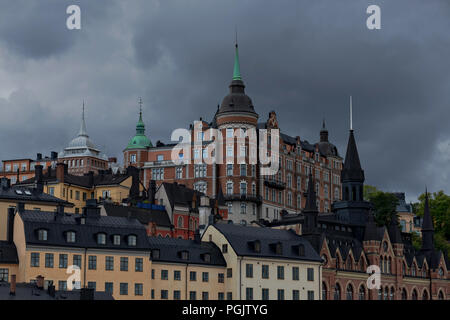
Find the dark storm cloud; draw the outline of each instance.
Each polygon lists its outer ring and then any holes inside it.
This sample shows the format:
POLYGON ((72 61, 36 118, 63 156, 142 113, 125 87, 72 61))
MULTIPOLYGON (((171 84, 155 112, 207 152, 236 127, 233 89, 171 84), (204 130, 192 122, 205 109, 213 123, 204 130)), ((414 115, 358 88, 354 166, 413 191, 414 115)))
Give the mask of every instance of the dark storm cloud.
MULTIPOLYGON (((426 183, 431 190, 443 189, 450 193, 449 153, 450 129, 447 123, 450 118, 449 98, 450 50, 450 7, 447 1, 232 1, 132 1, 81 1, 83 30, 72 33, 65 29, 65 7, 74 1, 48 1, 41 7, 34 5, 32 12, 7 5, 1 14, 6 20, 1 23, 0 40, 5 45, 0 51, 0 73, 10 79, 0 82, 5 102, 11 101, 10 92, 29 92, 30 101, 17 104, 24 113, 38 104, 48 112, 25 123, 28 131, 44 126, 61 132, 58 136, 43 137, 38 144, 40 150, 61 149, 77 131, 82 98, 88 101, 88 130, 95 142, 104 147, 109 155, 121 157, 121 152, 134 132, 137 115, 137 97, 144 97, 144 115, 148 134, 154 144, 158 140, 168 141, 172 129, 186 126, 199 117, 210 120, 228 88, 232 73, 234 48, 234 30, 237 25, 242 74, 261 121, 265 121, 270 110, 276 110, 282 131, 312 142, 317 142, 322 120, 324 116, 332 139, 344 156, 347 139, 349 94, 354 96, 354 125, 361 159, 368 183, 389 191, 406 191, 411 200, 422 191, 426 183), (371 31, 366 28, 366 9, 369 4, 379 4, 382 11, 382 30, 371 31), (58 59, 30 65, 20 57, 37 58, 57 55, 58 59), (41 31, 37 27, 43 21, 47 22, 41 31), (8 28, 19 30, 14 34, 7 32, 8 28), (46 78, 36 75, 46 70, 46 78), (12 62, 17 68, 8 67, 12 62)), ((29 141, 24 132, 5 122, 5 131, 14 133, 16 141, 3 147, 2 156, 29 154, 20 141, 29 141)))

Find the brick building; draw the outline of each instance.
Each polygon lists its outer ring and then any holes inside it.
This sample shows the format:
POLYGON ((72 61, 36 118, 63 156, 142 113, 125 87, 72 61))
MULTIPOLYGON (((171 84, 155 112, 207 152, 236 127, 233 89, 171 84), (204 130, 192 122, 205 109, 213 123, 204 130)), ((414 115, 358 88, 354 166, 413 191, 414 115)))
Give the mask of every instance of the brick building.
MULTIPOLYGON (((178 166, 172 159, 171 154, 175 144, 166 144, 159 141, 153 146, 145 134, 141 112, 136 130, 136 136, 132 138, 124 152, 124 166, 133 165, 141 169, 141 178, 146 187, 151 179, 159 185, 164 182, 177 182, 202 192, 214 199, 222 189, 228 208, 229 219, 239 223, 245 224, 259 218, 274 220, 280 218, 280 213, 284 208, 290 213, 299 213, 305 204, 305 192, 307 188, 307 177, 311 171, 316 178, 317 204, 322 212, 329 212, 333 201, 342 198, 340 175, 342 167, 342 160, 335 146, 328 141, 328 132, 324 121, 320 134, 320 141, 312 144, 298 136, 294 137, 281 131, 279 140, 280 168, 276 175, 262 176, 260 161, 255 164, 249 162, 250 153, 253 148, 249 141, 245 141, 245 148, 239 148, 236 139, 231 146, 226 143, 220 144, 218 150, 227 155, 227 162, 210 164, 206 160, 202 163, 185 163, 178 166), (244 164, 236 161, 241 155, 245 158, 244 164), (233 159, 232 163, 228 163, 228 159, 233 159)), ((268 120, 264 122, 258 122, 259 116, 255 110, 251 98, 246 94, 240 71, 238 48, 236 44, 234 74, 229 88, 230 92, 218 107, 211 122, 201 119, 190 125, 191 141, 201 140, 202 145, 200 149, 192 143, 191 152, 193 160, 209 157, 206 147, 213 142, 207 130, 211 128, 219 130, 223 138, 237 136, 240 131, 245 132, 262 129, 280 129, 275 112, 270 112, 268 120), (195 129, 198 125, 200 132, 195 129)), ((180 157, 190 161, 189 156, 179 153, 180 157)))
POLYGON ((342 176, 344 200, 333 203, 333 213, 320 214, 315 201, 315 190, 310 186, 315 182, 310 174, 306 207, 300 215, 284 215, 281 220, 276 222, 260 221, 259 224, 269 227, 292 229, 301 233, 321 255, 323 261, 322 278, 322 300, 332 299, 337 300, 345 299, 374 300, 426 300, 430 299, 449 300, 450 294, 449 260, 445 254, 434 247, 434 234, 433 221, 428 208, 428 196, 426 200, 422 228, 423 242, 421 250, 417 250, 413 247, 410 233, 402 233, 397 219, 393 217, 388 227, 376 225, 371 203, 363 201, 364 172, 361 167, 353 131, 351 129, 342 176), (381 274, 381 285, 379 289, 368 289, 366 282, 368 278, 367 269, 371 265, 379 266, 381 274))

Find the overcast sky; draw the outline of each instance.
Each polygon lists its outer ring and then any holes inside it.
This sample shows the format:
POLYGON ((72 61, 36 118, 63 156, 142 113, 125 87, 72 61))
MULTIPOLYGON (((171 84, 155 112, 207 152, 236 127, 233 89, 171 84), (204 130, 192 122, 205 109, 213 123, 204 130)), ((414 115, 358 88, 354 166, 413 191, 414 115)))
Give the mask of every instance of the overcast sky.
POLYGON ((0 158, 34 157, 38 151, 48 156, 52 150, 60 152, 78 132, 83 98, 86 102, 87 130, 95 144, 108 154, 122 159, 122 151, 134 134, 138 115, 138 97, 142 96, 146 133, 154 144, 158 139, 168 143, 172 129, 183 127, 200 118, 211 120, 219 103, 227 93, 233 70, 235 28, 237 25, 242 77, 261 121, 266 121, 269 111, 276 110, 281 131, 317 143, 323 116, 330 132, 330 139, 344 157, 349 125, 349 95, 353 96, 354 126, 359 152, 367 183, 388 191, 405 191, 409 200, 413 200, 427 185, 429 190, 450 192, 450 6, 449 0, 344 1, 184 0, 141 1, 91 0, 0 0, 0 140, 0 158), (81 6, 81 30, 67 30, 66 25, 66 7, 73 4, 81 6), (366 9, 372 3, 381 7, 381 30, 368 30, 366 9))

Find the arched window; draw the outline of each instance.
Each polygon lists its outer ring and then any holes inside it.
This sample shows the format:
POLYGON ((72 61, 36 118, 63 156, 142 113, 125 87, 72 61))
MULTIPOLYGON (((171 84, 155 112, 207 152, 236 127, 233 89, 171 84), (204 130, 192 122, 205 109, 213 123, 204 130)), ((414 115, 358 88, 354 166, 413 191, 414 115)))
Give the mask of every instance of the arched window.
POLYGON ((438 296, 438 300, 444 300, 444 295, 442 291, 440 289, 438 296))
POLYGON ((379 268, 380 266, 380 272, 383 273, 384 272, 383 265, 383 257, 380 257, 379 268))
POLYGON ((359 300, 365 300, 365 289, 363 284, 362 283, 359 289, 359 300))
POLYGON ((411 271, 411 275, 414 276, 416 276, 416 266, 413 264, 411 271))
POLYGON ((395 291, 394 287, 391 287, 389 299, 392 300, 394 300, 395 296, 395 291))
POLYGON ((351 256, 349 255, 347 259, 347 269, 349 270, 353 270, 353 264, 351 256))
POLYGON ((406 274, 406 266, 404 262, 402 264, 402 273, 404 277, 406 274))
POLYGON ((322 285, 322 300, 327 300, 327 287, 325 282, 323 282, 322 285))
POLYGON ((388 273, 388 269, 387 266, 388 268, 387 261, 388 263, 388 258, 386 257, 384 258, 383 273, 388 273))
POLYGON ((392 260, 390 256, 387 261, 387 268, 386 272, 390 274, 392 274, 392 272, 391 268, 392 264, 391 265, 392 260))
POLYGON ((384 294, 384 300, 388 300, 389 290, 389 288, 387 287, 385 287, 384 294))
POLYGON ((428 300, 428 293, 426 289, 423 291, 422 300, 428 300))
POLYGON ((193 230, 194 228, 194 226, 193 223, 194 225, 193 221, 194 223, 193 219, 190 219, 189 222, 189 230, 193 230))
POLYGON ((403 300, 407 300, 407 292, 405 288, 403 288, 402 291, 401 299, 403 300))
POLYGON ((352 188, 352 200, 355 201, 356 201, 356 195, 357 195, 356 191, 356 187, 354 185, 352 188))
POLYGON ((334 300, 341 300, 341 289, 339 284, 337 282, 335 286, 334 300))
POLYGON ((412 293, 412 300, 417 300, 418 299, 417 294, 417 292, 415 288, 412 293))
POLYGON ((177 221, 178 228, 183 228, 183 217, 179 216, 178 219, 178 223, 177 221))
POLYGON ((346 295, 346 299, 349 300, 353 300, 353 288, 351 284, 348 284, 347 286, 346 295))
POLYGON ((378 300, 383 300, 383 290, 381 286, 380 289, 378 291, 378 300))

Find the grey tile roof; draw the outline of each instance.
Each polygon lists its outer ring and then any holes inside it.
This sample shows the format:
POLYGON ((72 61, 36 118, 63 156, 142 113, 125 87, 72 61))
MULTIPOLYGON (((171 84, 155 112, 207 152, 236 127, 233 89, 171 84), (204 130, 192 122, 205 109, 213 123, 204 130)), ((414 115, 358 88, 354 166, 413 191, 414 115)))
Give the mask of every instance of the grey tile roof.
POLYGON ((238 256, 249 256, 301 260, 322 261, 318 254, 304 237, 297 235, 293 231, 259 227, 244 226, 226 223, 218 223, 208 227, 215 227, 223 234, 235 251, 238 256), (261 249, 259 253, 254 251, 251 245, 255 240, 259 240, 261 245, 261 249), (301 256, 294 250, 297 245, 303 245, 305 255, 301 256), (282 246, 282 253, 278 255, 275 251, 273 246, 280 242, 282 246))
POLYGON ((81 224, 76 220, 82 215, 70 214, 66 214, 55 221, 55 213, 39 211, 26 210, 19 213, 24 222, 26 244, 49 246, 55 246, 110 249, 125 249, 141 251, 142 250, 148 250, 148 245, 145 227, 135 219, 131 219, 119 217, 101 216, 97 218, 87 216, 85 224, 81 224), (76 231, 76 243, 71 243, 66 242, 65 233, 68 231, 76 231), (39 240, 37 230, 44 229, 48 230, 48 239, 45 241, 39 240), (99 233, 106 233, 106 245, 97 244, 96 235, 99 233), (136 246, 128 246, 126 239, 130 235, 136 235, 137 239, 136 246), (120 245, 114 245, 112 235, 121 235, 121 241, 120 245))
POLYGON ((48 194, 39 192, 34 188, 18 186, 17 185, 9 188, 4 188, 0 187, 0 199, 10 200, 18 202, 34 201, 39 202, 43 202, 58 203, 68 205, 72 205, 66 201, 50 195, 48 194))
MULTIPOLYGON (((16 293, 14 296, 10 295, 10 286, 8 283, 0 282, 0 300, 66 300, 80 300, 81 293, 80 290, 66 291, 56 291, 54 296, 49 295, 47 290, 37 288, 36 284, 26 283, 18 283, 16 286, 16 293)), ((94 300, 114 300, 111 294, 104 292, 94 291, 94 300)))
POLYGON ((200 196, 204 195, 203 193, 186 187, 177 183, 171 183, 163 182, 162 185, 165 189, 172 209, 175 204, 188 205, 191 203, 194 193, 198 194, 197 195, 197 206, 200 202, 200 196))
POLYGON ((158 210, 141 208, 129 206, 123 206, 105 203, 104 208, 108 216, 121 217, 128 217, 128 213, 131 216, 129 217, 137 219, 141 223, 145 225, 149 223, 156 223, 156 225, 161 227, 170 228, 172 225, 166 210, 158 210))
POLYGON ((202 241, 201 243, 194 240, 188 240, 171 238, 153 237, 149 237, 148 240, 150 249, 152 250, 159 249, 159 258, 152 257, 152 261, 158 261, 180 263, 184 263, 206 265, 226 266, 226 263, 219 248, 214 243, 202 241), (187 260, 183 260, 181 256, 181 251, 188 251, 189 255, 187 260), (205 261, 204 254, 209 254, 211 258, 209 262, 205 261))

